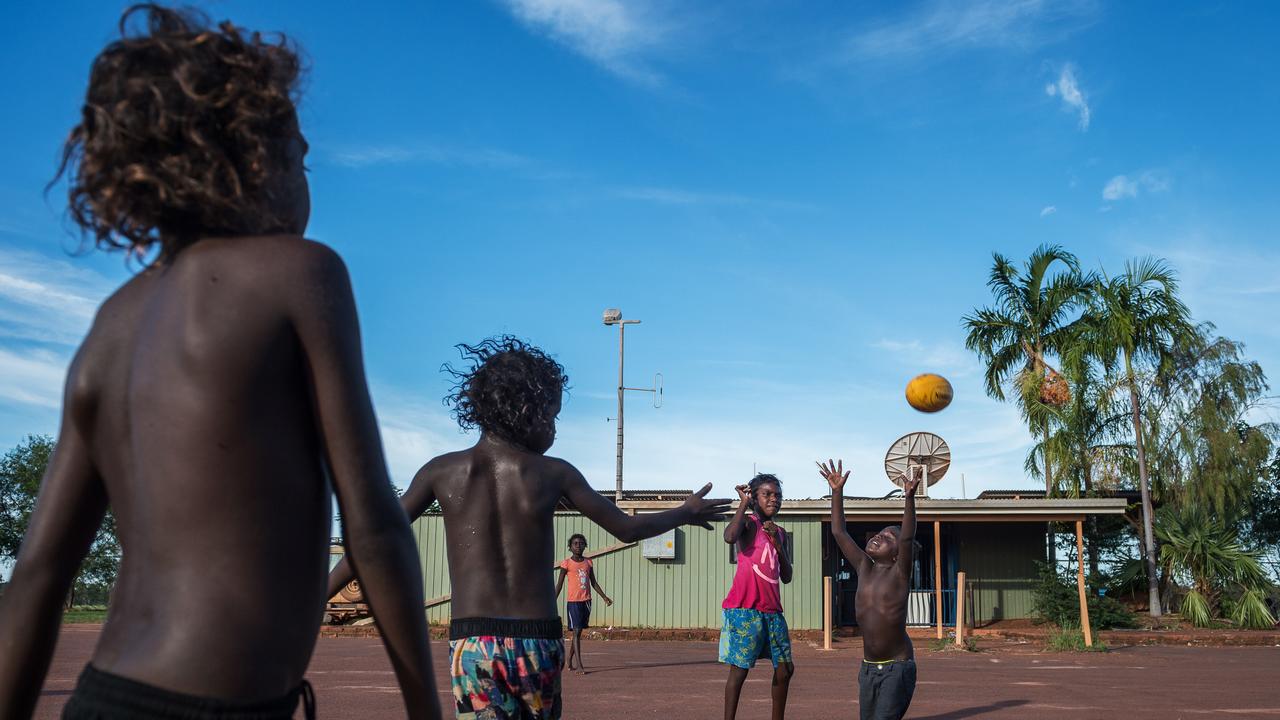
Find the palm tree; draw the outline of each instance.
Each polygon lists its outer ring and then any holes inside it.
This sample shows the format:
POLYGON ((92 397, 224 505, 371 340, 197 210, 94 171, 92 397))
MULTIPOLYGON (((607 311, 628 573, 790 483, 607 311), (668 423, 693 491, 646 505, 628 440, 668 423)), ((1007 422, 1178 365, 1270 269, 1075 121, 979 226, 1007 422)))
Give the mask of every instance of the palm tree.
MULTIPOLYGON (((966 347, 978 354, 986 364, 985 381, 988 396, 1005 401, 1005 387, 1016 382, 1019 389, 1017 400, 1024 418, 1035 432, 1040 433, 1047 448, 1055 408, 1041 401, 1040 390, 1047 370, 1052 371, 1045 358, 1047 354, 1062 355, 1074 330, 1073 310, 1085 303, 1093 279, 1081 275, 1076 257, 1057 245, 1042 245, 1035 250, 1020 270, 1007 258, 996 252, 988 283, 995 300, 994 306, 979 309, 963 318, 967 330, 966 347), (1049 277, 1056 264, 1064 265, 1064 271, 1049 277)), ((1055 489, 1050 453, 1042 451, 1041 456, 1046 493, 1051 495, 1055 489)))
POLYGON ((1094 350, 1109 368, 1121 364, 1121 379, 1128 390, 1142 502, 1144 552, 1146 561, 1151 616, 1158 617, 1162 614, 1159 592, 1153 531, 1153 511, 1144 441, 1142 412, 1136 363, 1150 362, 1158 365, 1166 361, 1176 346, 1193 330, 1187 308, 1178 297, 1176 275, 1164 260, 1149 257, 1140 260, 1127 262, 1124 273, 1114 277, 1102 277, 1096 282, 1095 301, 1086 321, 1090 328, 1094 350))
MULTIPOLYGON (((1071 343, 1063 358, 1063 376, 1072 388, 1070 401, 1057 412, 1055 427, 1048 440, 1036 443, 1028 453, 1025 466, 1028 473, 1034 477, 1040 473, 1037 457, 1046 456, 1057 471, 1059 492, 1069 497, 1092 497, 1099 479, 1104 486, 1114 474, 1114 468, 1124 465, 1133 451, 1127 440, 1120 442, 1128 414, 1115 407, 1112 400, 1116 387, 1111 378, 1099 376, 1096 360, 1089 355, 1087 343, 1082 340, 1071 343)), ((1090 574, 1097 575, 1100 563, 1099 534, 1096 516, 1089 516, 1085 524, 1090 574)))

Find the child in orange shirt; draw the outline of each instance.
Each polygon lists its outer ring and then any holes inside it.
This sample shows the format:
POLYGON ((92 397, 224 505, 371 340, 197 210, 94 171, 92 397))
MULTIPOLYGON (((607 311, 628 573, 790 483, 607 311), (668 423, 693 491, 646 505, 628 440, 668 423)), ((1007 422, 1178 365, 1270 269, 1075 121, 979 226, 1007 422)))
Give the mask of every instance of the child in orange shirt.
POLYGON ((591 610, 591 587, 601 595, 608 607, 614 603, 599 585, 594 574, 592 561, 583 555, 588 545, 584 535, 576 533, 570 537, 568 546, 572 556, 561 562, 559 575, 555 592, 558 597, 568 575, 572 574, 567 596, 568 625, 573 634, 568 656, 568 666, 570 670, 577 669, 580 674, 586 674, 581 646, 583 629, 588 628, 591 610), (577 661, 576 669, 574 662, 576 655, 577 661))

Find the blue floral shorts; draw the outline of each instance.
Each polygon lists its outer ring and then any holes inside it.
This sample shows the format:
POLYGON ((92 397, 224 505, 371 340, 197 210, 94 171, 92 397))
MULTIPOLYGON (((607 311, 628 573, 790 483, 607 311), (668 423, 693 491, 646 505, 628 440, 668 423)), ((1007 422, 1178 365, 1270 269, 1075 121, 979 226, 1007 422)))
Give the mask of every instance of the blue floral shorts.
POLYGON ((736 608, 724 610, 724 622, 720 636, 719 655, 720 662, 747 669, 752 668, 758 658, 769 657, 774 667, 782 663, 792 663, 792 649, 785 617, 782 613, 764 613, 753 609, 736 608))

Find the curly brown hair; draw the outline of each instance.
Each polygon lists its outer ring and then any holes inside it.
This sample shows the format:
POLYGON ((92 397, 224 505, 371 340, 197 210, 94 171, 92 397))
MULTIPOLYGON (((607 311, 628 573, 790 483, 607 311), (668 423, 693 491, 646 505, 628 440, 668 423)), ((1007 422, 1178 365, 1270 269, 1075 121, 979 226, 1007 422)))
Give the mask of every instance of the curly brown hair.
POLYGON ((468 366, 460 370, 447 363, 441 368, 457 381, 444 403, 452 408, 452 414, 463 429, 479 428, 523 447, 531 448, 536 438, 547 438, 554 426, 554 418, 548 411, 567 389, 569 379, 560 363, 540 349, 509 334, 486 339, 475 345, 461 344, 455 346, 468 366))
POLYGON ((291 141, 303 142, 296 118, 296 88, 302 67, 296 47, 281 34, 268 41, 258 32, 248 34, 225 20, 213 29, 205 16, 193 10, 179 10, 141 3, 125 10, 119 24, 121 38, 109 44, 93 61, 80 123, 73 128, 63 148, 61 165, 51 185, 65 174, 69 176, 69 215, 100 249, 122 249, 141 256, 159 244, 161 257, 170 256, 202 235, 240 235, 288 231, 287 192, 279 176, 299 160, 291 141), (142 20, 140 33, 128 30, 135 19, 142 20))

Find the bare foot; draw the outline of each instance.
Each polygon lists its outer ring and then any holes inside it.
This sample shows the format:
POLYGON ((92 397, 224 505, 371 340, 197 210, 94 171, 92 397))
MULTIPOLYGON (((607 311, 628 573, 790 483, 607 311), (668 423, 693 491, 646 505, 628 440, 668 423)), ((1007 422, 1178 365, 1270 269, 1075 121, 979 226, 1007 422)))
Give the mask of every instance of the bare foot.
POLYGON ((589 673, 588 672, 585 668, 581 667, 580 666, 577 670, 577 674, 586 676, 585 675, 589 673))

